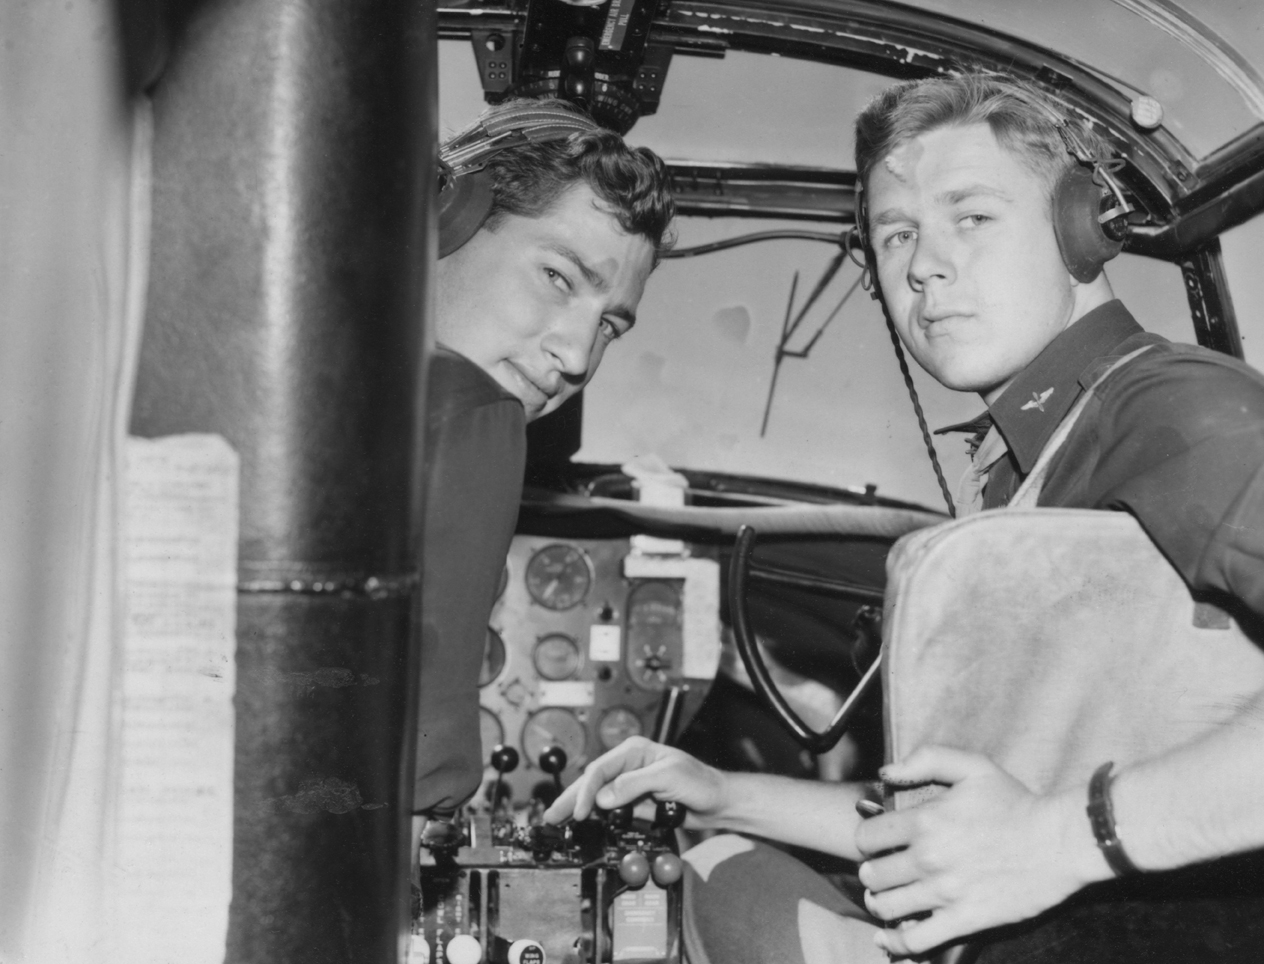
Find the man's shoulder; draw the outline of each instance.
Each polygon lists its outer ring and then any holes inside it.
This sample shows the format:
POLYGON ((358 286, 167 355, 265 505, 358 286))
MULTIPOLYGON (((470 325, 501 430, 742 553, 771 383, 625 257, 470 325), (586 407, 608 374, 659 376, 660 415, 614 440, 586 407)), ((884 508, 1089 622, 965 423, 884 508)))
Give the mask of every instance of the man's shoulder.
POLYGON ((431 419, 442 418, 483 407, 504 405, 522 415, 521 402, 505 390, 482 368, 466 357, 443 346, 437 346, 430 359, 427 374, 427 393, 428 415, 431 419))
POLYGON ((1172 427, 1193 426, 1199 435, 1218 430, 1231 430, 1248 425, 1258 427, 1264 420, 1264 375, 1241 360, 1200 346, 1172 342, 1156 335, 1142 332, 1119 345, 1116 359, 1140 348, 1146 348, 1116 370, 1100 385, 1103 411, 1115 411, 1126 425, 1134 425, 1139 421, 1165 424, 1172 427))

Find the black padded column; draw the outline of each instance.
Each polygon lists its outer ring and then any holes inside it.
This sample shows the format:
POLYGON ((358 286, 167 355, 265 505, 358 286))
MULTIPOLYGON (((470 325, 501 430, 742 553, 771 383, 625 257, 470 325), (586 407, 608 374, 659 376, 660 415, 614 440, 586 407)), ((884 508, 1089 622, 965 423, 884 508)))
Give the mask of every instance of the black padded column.
POLYGON ((422 371, 422 323, 434 246, 428 196, 434 182, 436 55, 433 5, 412 0, 217 0, 195 3, 155 92, 153 240, 149 302, 133 419, 135 435, 219 432, 242 459, 237 662, 234 864, 227 961, 237 964, 397 961, 407 914, 413 669, 409 625, 417 588, 413 547, 422 371))

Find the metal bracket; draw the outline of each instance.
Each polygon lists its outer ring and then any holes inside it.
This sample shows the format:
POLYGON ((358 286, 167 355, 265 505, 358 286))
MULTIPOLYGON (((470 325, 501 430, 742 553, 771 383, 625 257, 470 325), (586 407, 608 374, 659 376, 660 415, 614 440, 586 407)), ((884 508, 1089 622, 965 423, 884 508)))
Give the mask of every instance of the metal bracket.
POLYGON ((1242 342, 1224 268, 1219 238, 1214 239, 1176 260, 1181 269, 1198 343, 1204 346, 1239 359, 1243 358, 1242 342))

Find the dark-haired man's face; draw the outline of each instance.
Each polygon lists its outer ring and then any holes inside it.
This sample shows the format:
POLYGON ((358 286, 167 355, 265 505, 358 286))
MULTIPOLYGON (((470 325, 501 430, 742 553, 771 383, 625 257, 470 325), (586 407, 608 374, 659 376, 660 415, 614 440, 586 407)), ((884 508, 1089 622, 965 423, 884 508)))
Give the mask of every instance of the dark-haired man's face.
POLYGON ((1063 264, 1051 222, 1048 191, 1040 176, 999 143, 986 123, 935 129, 902 144, 872 168, 867 184, 870 232, 884 299, 903 343, 923 368, 949 388, 982 393, 989 402, 1063 330, 1080 315, 1076 284, 1063 264))
POLYGON ((554 410, 591 380, 608 345, 633 327, 636 310, 654 262, 654 248, 646 237, 628 234, 586 184, 578 184, 564 192, 550 210, 536 219, 509 215, 493 230, 481 229, 470 241, 438 264, 436 340, 478 364, 505 389, 523 403, 529 421, 554 410))

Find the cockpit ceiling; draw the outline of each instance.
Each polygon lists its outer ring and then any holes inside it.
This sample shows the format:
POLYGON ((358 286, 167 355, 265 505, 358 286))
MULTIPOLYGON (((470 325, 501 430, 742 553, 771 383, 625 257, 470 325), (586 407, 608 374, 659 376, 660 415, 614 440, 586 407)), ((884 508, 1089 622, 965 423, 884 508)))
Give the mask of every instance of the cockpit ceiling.
MULTIPOLYGON (((1257 213, 1264 205, 1264 13, 1257 0, 1176 3, 1171 0, 937 0, 672 0, 661 4, 649 34, 650 45, 670 46, 677 55, 667 71, 659 114, 639 121, 631 140, 652 146, 667 158, 695 161, 850 168, 850 134, 821 143, 821 129, 846 130, 857 106, 889 78, 927 76, 964 66, 1007 69, 1036 79, 1063 98, 1069 107, 1094 119, 1129 162, 1129 182, 1153 217, 1153 224, 1133 228, 1130 249, 1170 257, 1257 213), (800 121, 800 132, 778 130, 751 138, 746 104, 780 97, 786 117, 800 121), (1158 99, 1163 109, 1163 126, 1149 132, 1131 120, 1132 101, 1142 93, 1158 99), (776 54, 787 75, 783 83, 768 83, 776 68, 751 70, 738 53, 776 54), (723 75, 723 98, 703 93, 717 86, 690 84, 689 77, 723 75), (822 65, 849 68, 833 82, 818 83, 822 65), (699 63, 681 53, 743 60, 747 69, 711 60, 699 63), (790 60, 815 61, 807 71, 790 69, 790 60), (821 125, 802 125, 801 119, 820 113, 821 125)), ((440 7, 441 37, 465 40, 473 28, 510 27, 524 17, 528 0, 449 0, 440 7)), ((833 189, 822 193, 829 220, 848 214, 833 189)))

